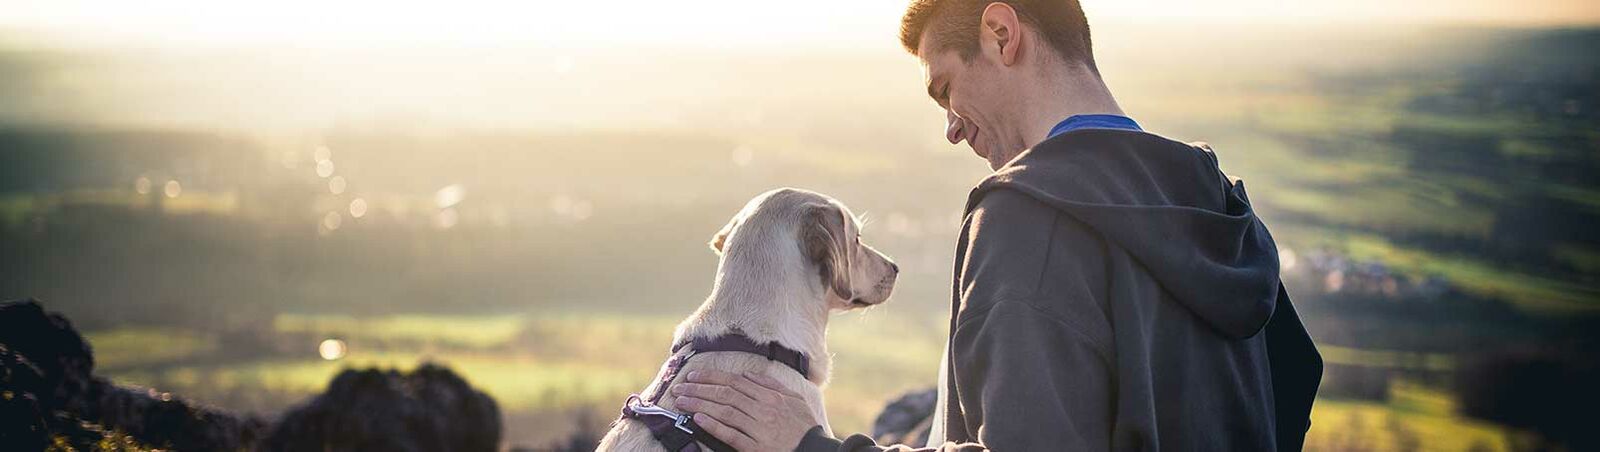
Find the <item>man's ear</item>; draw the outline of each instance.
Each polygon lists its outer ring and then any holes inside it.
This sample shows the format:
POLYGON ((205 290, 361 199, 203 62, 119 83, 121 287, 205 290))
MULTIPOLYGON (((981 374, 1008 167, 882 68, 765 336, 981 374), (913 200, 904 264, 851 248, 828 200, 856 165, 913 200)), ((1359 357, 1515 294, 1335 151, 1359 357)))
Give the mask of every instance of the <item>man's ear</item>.
POLYGON ((721 256, 723 252, 727 239, 733 230, 740 223, 742 212, 741 215, 736 215, 730 219, 728 223, 715 233, 708 243, 709 247, 713 250, 714 254, 721 256))
POLYGON ((1017 61, 1021 48, 1023 35, 1019 19, 1016 12, 1010 5, 999 2, 993 2, 986 7, 981 15, 980 43, 997 51, 1001 63, 1006 66, 1013 66, 1017 61))
POLYGON ((846 234, 846 220, 842 209, 833 204, 809 203, 804 206, 803 224, 801 230, 801 246, 807 258, 818 265, 822 282, 841 298, 847 300, 854 298, 851 282, 850 243, 846 234))

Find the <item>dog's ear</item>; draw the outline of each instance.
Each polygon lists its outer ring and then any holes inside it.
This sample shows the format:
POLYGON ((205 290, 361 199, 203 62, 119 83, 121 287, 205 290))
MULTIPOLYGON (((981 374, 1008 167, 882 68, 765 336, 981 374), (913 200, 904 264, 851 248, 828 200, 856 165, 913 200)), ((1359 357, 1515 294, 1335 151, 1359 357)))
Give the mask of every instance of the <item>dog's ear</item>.
POLYGON ((717 256, 722 256, 726 241, 728 237, 740 221, 742 213, 740 215, 736 215, 724 226, 717 232, 716 232, 708 243, 709 246, 717 256))
POLYGON ((811 203, 806 205, 801 235, 801 246, 807 257, 819 266, 822 280, 836 295, 846 300, 854 298, 850 277, 850 240, 846 235, 846 220, 843 210, 833 204, 811 203))

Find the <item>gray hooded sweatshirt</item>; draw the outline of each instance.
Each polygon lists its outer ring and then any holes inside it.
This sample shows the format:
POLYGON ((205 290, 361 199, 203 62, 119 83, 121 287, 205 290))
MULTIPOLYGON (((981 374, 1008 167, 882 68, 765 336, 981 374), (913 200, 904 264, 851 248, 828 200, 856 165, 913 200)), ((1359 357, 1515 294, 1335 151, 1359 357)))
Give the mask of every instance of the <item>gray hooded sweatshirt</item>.
MULTIPOLYGON (((1027 151, 980 183, 970 195, 957 250, 949 342, 941 368, 938 406, 929 450, 1075 451, 1079 450, 1260 451, 1301 449, 1321 371, 1321 360, 1280 282, 1276 247, 1265 226, 1253 213, 1242 183, 1224 177, 1211 150, 1136 131, 1085 129, 1056 136, 1027 151)), ((799 451, 883 451, 863 434, 834 440, 817 428, 806 434, 799 451)))

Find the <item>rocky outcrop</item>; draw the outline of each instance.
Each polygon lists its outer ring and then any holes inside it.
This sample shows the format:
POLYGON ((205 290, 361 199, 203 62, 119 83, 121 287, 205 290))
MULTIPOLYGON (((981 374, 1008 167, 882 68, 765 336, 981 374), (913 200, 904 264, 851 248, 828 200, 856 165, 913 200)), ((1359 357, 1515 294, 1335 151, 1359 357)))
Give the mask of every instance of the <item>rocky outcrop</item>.
POLYGON ((425 364, 410 373, 373 370, 346 370, 335 378, 326 392, 305 405, 287 412, 259 448, 270 451, 328 450, 434 451, 446 452, 493 451, 497 449, 502 428, 499 409, 491 397, 476 390, 450 370, 431 364, 425 364))
POLYGON ((877 443, 886 445, 891 444, 904 444, 919 447, 927 443, 938 393, 935 388, 907 392, 884 407, 873 423, 872 436, 877 443))
POLYGON ((93 384, 92 373, 94 363, 90 347, 74 329, 69 321, 58 314, 46 313, 36 301, 26 301, 0 304, 0 341, 16 358, 26 361, 26 365, 11 370, 35 374, 37 381, 29 381, 33 386, 19 387, 36 398, 40 409, 46 412, 60 410, 82 410, 87 405, 83 396, 93 384))
POLYGON ((327 392, 294 409, 274 423, 193 403, 166 393, 121 387, 93 375, 93 352, 67 319, 46 311, 34 300, 0 304, 0 445, 3 450, 28 451, 63 445, 79 450, 104 450, 108 444, 119 450, 305 450, 492 451, 497 449, 502 429, 499 409, 492 398, 478 391, 449 369, 427 363, 413 371, 345 370, 333 380, 327 392))
POLYGON ((141 445, 172 450, 238 450, 252 445, 267 424, 258 418, 219 411, 161 393, 120 387, 93 375, 94 362, 92 350, 67 319, 57 314, 45 312, 36 301, 0 303, 0 395, 5 427, 0 430, 0 442, 19 445, 16 450, 38 450, 49 444, 64 443, 80 450, 99 450, 104 442, 141 445))
POLYGON ((50 441, 49 430, 44 410, 41 405, 40 394, 48 394, 41 368, 0 342, 0 443, 23 450, 36 450, 44 448, 50 441))

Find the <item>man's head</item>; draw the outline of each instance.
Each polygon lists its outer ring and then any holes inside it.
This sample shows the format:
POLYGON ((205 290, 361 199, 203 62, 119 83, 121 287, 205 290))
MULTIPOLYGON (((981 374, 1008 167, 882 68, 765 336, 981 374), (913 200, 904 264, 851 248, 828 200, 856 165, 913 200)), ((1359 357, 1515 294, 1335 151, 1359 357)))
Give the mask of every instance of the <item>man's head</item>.
POLYGON ((905 48, 920 59, 924 67, 928 93, 947 113, 946 138, 953 144, 964 140, 996 170, 1043 136, 1036 131, 1038 118, 1031 117, 1041 102, 1068 102, 1074 99, 1060 99, 1059 84, 1074 78, 1091 78, 1098 84, 1098 71, 1093 60, 1089 28, 1078 0, 914 0, 903 17, 900 37, 905 48))

